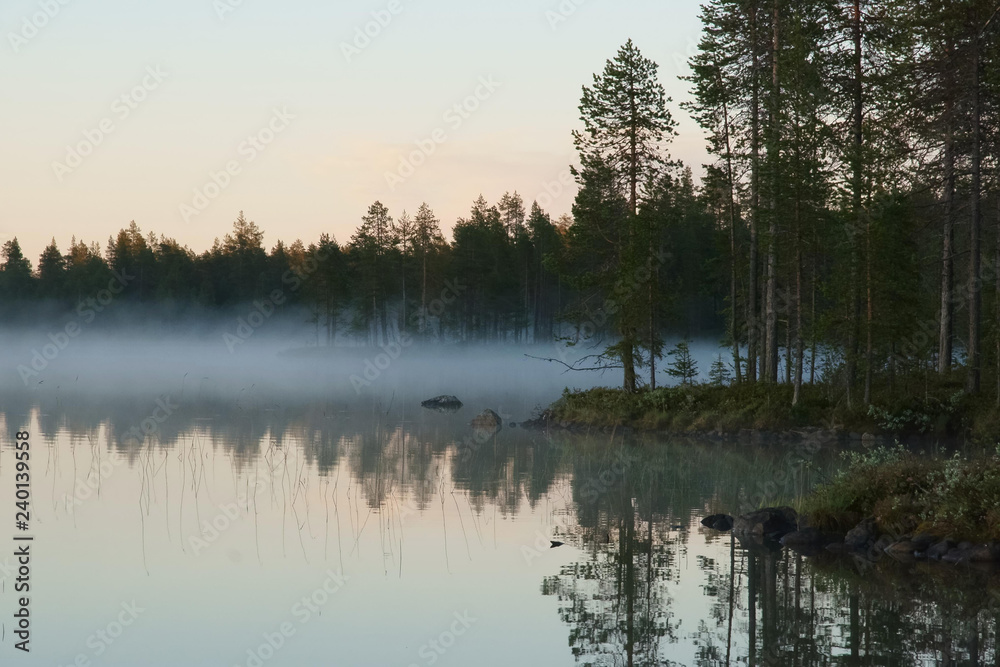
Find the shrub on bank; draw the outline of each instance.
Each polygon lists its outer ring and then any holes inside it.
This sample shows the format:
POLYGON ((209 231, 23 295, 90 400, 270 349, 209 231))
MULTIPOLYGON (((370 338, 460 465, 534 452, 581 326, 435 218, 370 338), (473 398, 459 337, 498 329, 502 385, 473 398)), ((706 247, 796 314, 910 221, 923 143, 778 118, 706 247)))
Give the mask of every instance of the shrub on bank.
POLYGON ((898 446, 891 449, 880 448, 866 453, 845 453, 849 463, 830 483, 820 486, 800 504, 801 511, 820 529, 847 531, 866 517, 874 517, 881 531, 921 532, 964 540, 987 541, 1000 539, 1000 455, 982 455, 967 459, 958 455, 948 459, 931 459, 910 453, 898 446))
POLYGON ((899 377, 892 387, 875 393, 870 407, 861 405, 858 396, 850 406, 843 388, 838 385, 825 384, 803 385, 798 404, 792 407, 793 387, 787 384, 745 383, 690 384, 629 393, 620 389, 600 388, 583 391, 565 391, 561 399, 551 406, 548 416, 555 421, 597 427, 625 425, 640 429, 685 433, 719 431, 729 433, 745 430, 780 431, 810 427, 842 431, 898 436, 918 435, 947 437, 964 436, 992 444, 1000 440, 1000 414, 992 397, 970 397, 962 391, 961 379, 955 375, 942 377, 922 375, 918 377, 899 377))

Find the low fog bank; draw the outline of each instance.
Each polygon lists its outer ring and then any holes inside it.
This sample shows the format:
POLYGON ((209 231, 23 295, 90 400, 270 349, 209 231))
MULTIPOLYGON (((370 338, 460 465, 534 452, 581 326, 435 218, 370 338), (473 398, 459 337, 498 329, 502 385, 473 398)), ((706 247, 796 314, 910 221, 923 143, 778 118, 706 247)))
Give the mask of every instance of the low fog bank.
MULTIPOLYGON (((70 401, 76 396, 86 399, 168 395, 186 400, 211 400, 238 404, 251 398, 257 405, 334 401, 349 406, 363 401, 388 408, 395 402, 415 403, 440 394, 455 394, 469 405, 496 406, 501 403, 521 419, 559 397, 563 389, 620 385, 622 377, 619 368, 596 372, 569 372, 560 361, 570 364, 596 351, 585 344, 569 347, 562 344, 471 344, 403 336, 392 343, 378 347, 363 345, 348 331, 326 346, 305 312, 288 313, 241 327, 248 318, 234 314, 146 318, 140 312, 122 313, 91 323, 58 319, 56 325, 25 325, 0 329, 0 395, 43 403, 54 399, 70 401)), ((717 354, 729 365, 730 356, 712 340, 690 344, 703 380, 717 354)), ((658 384, 671 384, 666 360, 659 363, 658 384)))

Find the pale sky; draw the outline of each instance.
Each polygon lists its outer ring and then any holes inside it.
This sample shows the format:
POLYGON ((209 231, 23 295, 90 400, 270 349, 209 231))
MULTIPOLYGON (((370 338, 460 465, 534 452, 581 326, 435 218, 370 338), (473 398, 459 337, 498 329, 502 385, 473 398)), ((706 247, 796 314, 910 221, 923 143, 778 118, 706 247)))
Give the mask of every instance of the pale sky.
POLYGON ((703 134, 677 103, 687 97, 687 84, 678 80, 699 38, 698 1, 689 0, 510 0, 489 3, 453 0, 370 0, 347 2, 304 0, 5 0, 0 7, 0 123, 4 129, 0 167, 0 242, 17 235, 32 264, 53 235, 64 252, 72 234, 100 244, 134 219, 145 232, 165 233, 200 253, 228 231, 241 208, 266 231, 265 243, 316 240, 323 231, 346 243, 370 203, 381 199, 395 216, 427 200, 448 231, 481 192, 493 204, 506 191, 519 191, 528 203, 540 197, 554 217, 569 212, 575 188, 555 187, 575 160, 570 131, 578 126, 580 90, 630 36, 645 55, 658 62, 680 133, 671 150, 699 173, 705 158, 703 134), (388 183, 386 173, 398 173, 401 158, 417 150, 417 141, 426 147, 421 164, 401 182, 388 183), (370 43, 347 56, 343 50, 372 19, 380 12, 385 28, 372 23, 370 43), (449 109, 478 92, 461 114, 449 109), (228 186, 216 189, 211 173, 228 186))

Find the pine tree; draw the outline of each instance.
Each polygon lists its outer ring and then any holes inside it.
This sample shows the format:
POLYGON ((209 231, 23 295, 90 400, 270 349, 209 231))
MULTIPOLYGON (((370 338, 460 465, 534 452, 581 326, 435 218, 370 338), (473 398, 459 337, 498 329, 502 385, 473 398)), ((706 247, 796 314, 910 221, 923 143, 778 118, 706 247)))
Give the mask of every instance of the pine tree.
POLYGON ((679 380, 682 385, 687 386, 692 385, 697 378, 699 373, 697 364, 690 352, 689 342, 685 341, 681 341, 669 352, 669 356, 674 360, 669 364, 667 372, 670 376, 679 380))
POLYGON ((611 245, 604 250, 613 256, 614 270, 604 272, 602 289, 608 299, 616 284, 630 285, 623 292, 616 327, 619 341, 605 350, 605 355, 618 361, 624 369, 624 388, 631 392, 637 389, 636 366, 641 360, 638 350, 642 330, 648 330, 651 383, 655 380, 656 324, 651 305, 655 300, 656 286, 652 274, 640 285, 636 281, 644 266, 648 269, 657 251, 658 230, 640 224, 638 217, 641 204, 661 182, 670 161, 664 147, 675 133, 675 124, 666 105, 669 100, 657 78, 658 65, 643 56, 630 39, 607 64, 603 72, 594 76, 593 86, 584 88, 580 108, 584 129, 573 134, 582 167, 574 170, 582 189, 590 190, 574 205, 574 217, 578 223, 611 233, 611 245), (623 212, 613 213, 622 199, 627 205, 623 212), (587 221, 582 217, 596 215, 595 220, 587 221))
POLYGON ((0 289, 8 299, 15 300, 27 299, 33 295, 32 267, 29 260, 24 256, 17 238, 5 242, 2 249, 3 262, 0 266, 0 289))
POLYGON ((63 294, 66 275, 66 261, 58 249, 55 239, 53 238, 40 257, 38 267, 38 294, 45 298, 60 298, 63 294))
POLYGON ((389 294, 388 283, 391 274, 388 270, 388 256, 392 246, 392 229, 393 221, 388 209, 381 202, 377 201, 370 206, 366 215, 362 217, 362 224, 356 231, 351 241, 352 251, 358 263, 358 268, 364 292, 360 312, 362 326, 368 331, 370 343, 378 344, 388 343, 388 304, 389 294))
POLYGON ((723 360, 722 355, 716 355, 710 370, 709 377, 711 384, 718 386, 728 385, 731 380, 731 375, 728 367, 723 360))
POLYGON ((421 285, 420 310, 418 328, 420 335, 425 333, 428 302, 428 286, 429 264, 436 249, 445 242, 441 234, 439 223, 433 211, 426 203, 422 203, 418 209, 414 222, 414 250, 420 262, 420 277, 421 285))

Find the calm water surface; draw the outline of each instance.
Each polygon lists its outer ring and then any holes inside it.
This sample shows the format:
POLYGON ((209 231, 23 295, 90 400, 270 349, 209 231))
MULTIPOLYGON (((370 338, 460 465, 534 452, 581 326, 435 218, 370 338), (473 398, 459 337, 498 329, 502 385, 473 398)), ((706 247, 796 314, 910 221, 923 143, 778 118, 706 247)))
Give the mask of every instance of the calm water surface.
POLYGON ((507 427, 495 434, 476 433, 467 422, 486 406, 517 422, 558 395, 555 384, 521 383, 498 387, 488 374, 459 387, 437 387, 428 379, 360 395, 341 388, 310 398, 285 390, 183 377, 94 396, 79 388, 11 393, 0 398, 4 434, 0 454, 2 616, 4 664, 57 665, 727 665, 927 665, 996 664, 997 582, 991 573, 949 570, 942 576, 883 562, 870 566, 846 560, 809 560, 793 553, 746 548, 698 523, 709 512, 794 497, 827 475, 837 460, 834 451, 658 440, 617 434, 549 435, 507 427), (27 656, 13 650, 13 452, 13 434, 28 429, 33 442, 32 652, 27 656), (467 407, 452 415, 421 410, 419 400, 446 389, 463 394, 467 407))

